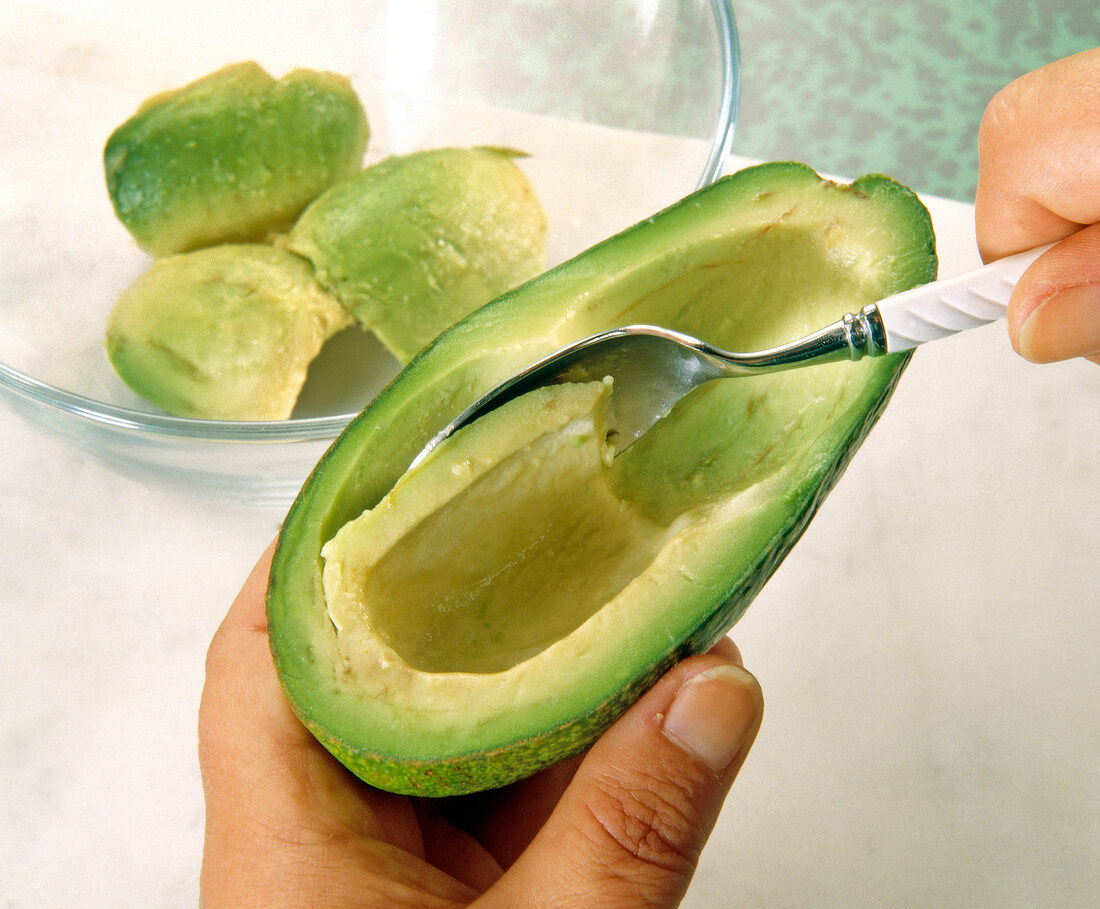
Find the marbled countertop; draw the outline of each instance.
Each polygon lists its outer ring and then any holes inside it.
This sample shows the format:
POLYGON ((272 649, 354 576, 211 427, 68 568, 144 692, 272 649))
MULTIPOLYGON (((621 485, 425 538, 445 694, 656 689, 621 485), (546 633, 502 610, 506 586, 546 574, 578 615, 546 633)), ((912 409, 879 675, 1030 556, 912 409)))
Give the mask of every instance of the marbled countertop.
MULTIPOLYGON (((1010 909, 1095 906, 1100 887, 1100 656, 1100 481, 1100 370, 1081 361, 1038 368, 1015 357, 999 324, 918 351, 887 412, 810 529, 733 633, 768 700, 764 726, 702 860, 685 906, 1010 909)), ((148 484, 114 471, 0 406, 0 615, 0 904, 13 907, 195 906, 203 821, 194 724, 207 643, 251 565, 278 528, 279 515, 148 484)), ((1100 15, 1094 2, 900 0, 893 5, 783 0, 736 3, 744 59, 742 113, 734 151, 749 158, 798 158, 827 173, 890 172, 926 195, 937 225, 945 275, 977 263, 971 216, 977 122, 988 96, 1016 74, 1100 41, 1100 15)))

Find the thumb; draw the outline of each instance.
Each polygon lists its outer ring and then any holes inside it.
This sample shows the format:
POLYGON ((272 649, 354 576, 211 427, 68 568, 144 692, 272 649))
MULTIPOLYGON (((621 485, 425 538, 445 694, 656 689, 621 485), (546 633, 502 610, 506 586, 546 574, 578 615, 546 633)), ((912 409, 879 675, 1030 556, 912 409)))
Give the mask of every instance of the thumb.
POLYGON ((1009 332, 1014 348, 1025 358, 1039 363, 1083 357, 1100 361, 1100 223, 1079 230, 1043 254, 1024 274, 1014 290, 1007 315, 1009 332))
POLYGON ((530 846, 486 896, 485 905, 575 907, 609 907, 676 906, 682 899, 723 802, 759 728, 764 701, 757 680, 742 667, 735 647, 726 641, 709 654, 684 661, 665 676, 601 737, 585 758, 555 810, 530 846))

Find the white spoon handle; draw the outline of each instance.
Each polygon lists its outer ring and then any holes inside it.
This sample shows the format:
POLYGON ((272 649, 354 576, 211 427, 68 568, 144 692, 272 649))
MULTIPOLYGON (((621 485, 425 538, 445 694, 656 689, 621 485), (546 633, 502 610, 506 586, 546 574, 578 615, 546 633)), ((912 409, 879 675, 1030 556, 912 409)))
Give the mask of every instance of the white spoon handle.
POLYGON ((1054 244, 1050 244, 997 260, 973 271, 942 281, 935 281, 889 297, 877 303, 886 331, 888 351, 892 353, 907 350, 923 343, 986 324, 1004 316, 1011 294, 1023 273, 1039 255, 1054 244))

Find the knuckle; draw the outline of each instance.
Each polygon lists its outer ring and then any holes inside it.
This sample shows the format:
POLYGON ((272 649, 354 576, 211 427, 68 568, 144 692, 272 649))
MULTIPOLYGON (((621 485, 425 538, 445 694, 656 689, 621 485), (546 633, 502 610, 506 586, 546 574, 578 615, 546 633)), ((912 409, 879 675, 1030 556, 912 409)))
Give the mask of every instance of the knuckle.
POLYGON ((1019 103, 1020 85, 1011 83, 995 94, 986 107, 979 126, 978 137, 979 157, 987 160, 999 154, 1006 143, 1010 142, 1015 132, 1020 110, 1019 103))
POLYGON ((698 794, 689 780, 681 777, 670 777, 639 770, 626 779, 605 780, 588 807, 593 825, 592 834, 610 870, 620 876, 639 877, 650 874, 686 887, 698 862, 705 821, 698 807, 698 794))

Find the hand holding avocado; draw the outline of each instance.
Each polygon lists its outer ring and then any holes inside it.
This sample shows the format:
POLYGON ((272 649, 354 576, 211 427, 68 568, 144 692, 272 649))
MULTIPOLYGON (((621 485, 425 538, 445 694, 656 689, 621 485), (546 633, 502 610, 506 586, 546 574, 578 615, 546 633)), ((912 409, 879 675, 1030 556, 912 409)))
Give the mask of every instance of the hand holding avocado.
MULTIPOLYGON (((271 559, 270 551, 253 572, 211 645, 200 719, 201 753, 208 816, 202 881, 207 906, 265 905, 294 893, 298 905, 436 905, 441 906, 676 905, 686 889, 701 848, 758 728, 763 700, 728 640, 673 667, 605 732, 582 758, 572 758, 502 789, 451 799, 406 798, 366 786, 343 769, 299 723, 282 692, 271 660, 263 600, 271 559)), ((982 131, 983 167, 978 203, 978 232, 986 258, 1073 234, 1035 265, 1019 286, 1009 327, 1022 354, 1039 361, 1086 355, 1097 360, 1100 306, 1085 295, 1100 287, 1097 168, 1095 158, 1100 52, 1090 52, 1026 77, 995 100, 982 131), (1074 105, 1027 103, 1035 91, 1071 94, 1074 105), (1047 111, 1072 110, 1071 122, 1045 122, 1047 111)))
POLYGON ((1100 48, 1063 59, 1026 75, 1001 90, 987 109, 980 133, 980 165, 976 207, 978 242, 984 259, 995 259, 1040 244, 1062 240, 1027 271, 1016 287, 1008 312, 1008 327, 1014 348, 1030 361, 1047 362, 1082 357, 1100 363, 1100 156, 1100 48))
POLYGON ((685 893, 699 854, 759 727, 762 705, 761 691, 728 638, 708 653, 679 664, 619 720, 583 758, 567 761, 513 786, 476 796, 439 800, 402 797, 371 788, 352 777, 299 723, 281 692, 268 649, 263 604, 270 550, 252 573, 211 644, 200 715, 200 754, 207 807, 201 897, 206 908, 257 906, 456 906, 676 905, 685 893))

